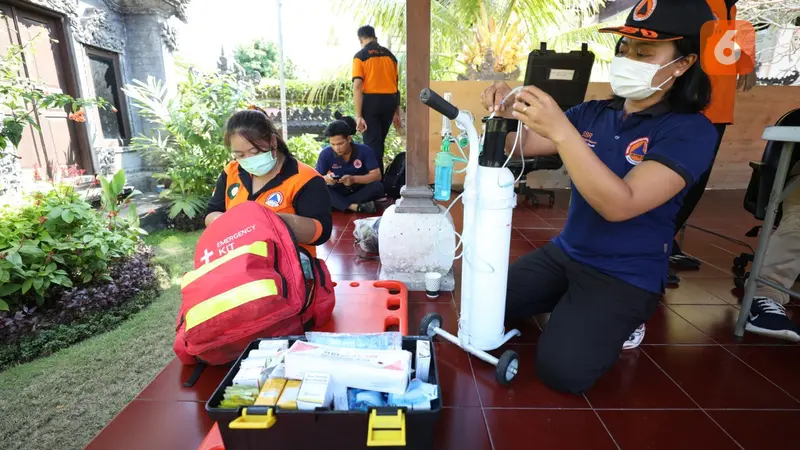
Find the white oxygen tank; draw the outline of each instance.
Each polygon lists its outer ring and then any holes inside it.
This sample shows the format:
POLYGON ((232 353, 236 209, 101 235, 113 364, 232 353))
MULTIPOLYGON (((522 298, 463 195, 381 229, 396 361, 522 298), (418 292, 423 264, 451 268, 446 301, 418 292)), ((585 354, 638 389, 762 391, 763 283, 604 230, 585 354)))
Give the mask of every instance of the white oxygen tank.
MULTIPOLYGON (((467 318, 463 317, 465 306, 462 299, 462 319, 465 323, 469 334, 469 343, 475 348, 486 351, 494 350, 504 344, 506 340, 504 335, 505 303, 507 285, 513 209, 516 203, 516 196, 513 185, 515 178, 508 168, 494 168, 478 166, 476 179, 477 203, 475 207, 474 224, 462 271, 462 284, 466 279, 470 293, 466 310, 467 318)), ((467 217, 465 216, 465 229, 467 225, 467 217)))

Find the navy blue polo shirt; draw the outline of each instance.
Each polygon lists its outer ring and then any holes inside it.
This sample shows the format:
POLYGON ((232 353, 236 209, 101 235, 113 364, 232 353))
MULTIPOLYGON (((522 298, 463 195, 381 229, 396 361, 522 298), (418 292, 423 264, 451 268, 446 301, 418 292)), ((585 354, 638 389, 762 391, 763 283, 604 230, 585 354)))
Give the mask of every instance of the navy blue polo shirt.
POLYGON ((347 175, 356 176, 365 175, 374 170, 379 168, 373 152, 371 148, 365 145, 356 143, 352 143, 352 152, 348 161, 336 154, 330 145, 320 151, 316 165, 317 172, 324 176, 331 171, 335 176, 340 177, 347 175))
POLYGON ((618 177, 623 178, 640 162, 650 160, 664 164, 684 178, 686 186, 680 193, 660 206, 637 217, 621 222, 609 222, 593 209, 572 183, 572 196, 566 225, 561 234, 553 240, 571 259, 645 290, 660 294, 664 292, 676 217, 688 190, 711 166, 718 134, 711 122, 702 113, 686 114, 671 112, 667 102, 662 102, 623 119, 622 99, 598 101, 590 101, 569 109, 566 114, 591 149, 618 177))

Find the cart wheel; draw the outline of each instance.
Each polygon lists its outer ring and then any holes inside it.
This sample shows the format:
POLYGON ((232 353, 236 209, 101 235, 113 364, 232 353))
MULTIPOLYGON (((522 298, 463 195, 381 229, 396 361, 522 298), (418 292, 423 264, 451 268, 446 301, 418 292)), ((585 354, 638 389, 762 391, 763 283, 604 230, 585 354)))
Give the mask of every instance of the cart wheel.
POLYGON ((436 328, 441 328, 443 321, 441 315, 437 314, 439 313, 432 312, 425 315, 422 320, 420 324, 420 335, 429 337, 433 338, 436 334, 433 330, 436 328))
POLYGON ((496 369, 496 378, 499 383, 504 386, 508 385, 517 374, 519 363, 519 358, 517 353, 511 350, 507 350, 500 356, 496 369))
POLYGON ((734 278, 734 284, 737 289, 744 289, 745 281, 744 277, 740 277, 738 276, 734 278))
POLYGON ((554 194, 550 194, 549 197, 549 204, 550 206, 554 206, 555 200, 555 196, 554 194))
POLYGON ((538 206, 539 202, 537 197, 535 195, 531 195, 529 198, 530 202, 532 206, 538 206))
POLYGON ((736 277, 743 277, 745 273, 745 266, 735 265, 732 268, 732 272, 735 276, 736 277))

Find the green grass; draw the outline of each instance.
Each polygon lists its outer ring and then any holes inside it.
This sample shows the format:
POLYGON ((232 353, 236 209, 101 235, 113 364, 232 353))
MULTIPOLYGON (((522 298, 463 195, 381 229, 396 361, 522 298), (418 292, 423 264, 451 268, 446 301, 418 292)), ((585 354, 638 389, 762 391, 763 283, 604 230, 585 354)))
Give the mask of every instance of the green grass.
POLYGON ((155 261, 167 270, 169 278, 160 297, 143 310, 114 330, 92 338, 47 357, 14 367, 0 374, 0 440, 3 450, 20 449, 80 449, 152 380, 155 376, 174 356, 172 349, 176 316, 180 301, 179 277, 192 267, 194 247, 200 232, 188 233, 165 231, 147 237, 147 242, 156 248, 155 261))

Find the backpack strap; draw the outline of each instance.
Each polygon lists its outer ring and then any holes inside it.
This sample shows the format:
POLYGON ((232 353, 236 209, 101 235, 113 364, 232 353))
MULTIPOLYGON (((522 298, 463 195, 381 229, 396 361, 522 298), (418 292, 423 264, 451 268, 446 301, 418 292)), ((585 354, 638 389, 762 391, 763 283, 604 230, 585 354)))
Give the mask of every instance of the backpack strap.
POLYGON ((184 382, 183 387, 190 388, 194 386, 202 373, 206 366, 206 363, 198 360, 198 362, 195 366, 192 373, 188 379, 188 380, 184 382))

